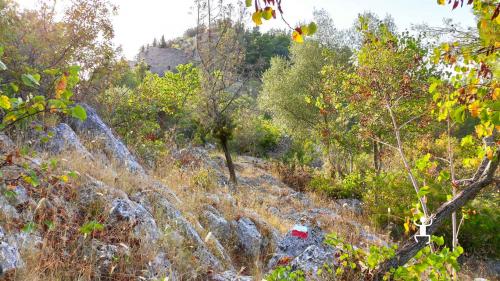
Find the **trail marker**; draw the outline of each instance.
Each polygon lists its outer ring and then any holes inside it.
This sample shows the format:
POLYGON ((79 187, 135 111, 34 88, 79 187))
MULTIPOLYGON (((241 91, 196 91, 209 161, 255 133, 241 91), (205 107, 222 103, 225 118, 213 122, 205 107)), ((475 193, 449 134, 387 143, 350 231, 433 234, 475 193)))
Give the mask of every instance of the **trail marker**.
POLYGON ((306 226, 298 225, 294 225, 294 226, 292 229, 291 235, 295 237, 297 237, 303 239, 307 239, 308 235, 308 229, 306 226))

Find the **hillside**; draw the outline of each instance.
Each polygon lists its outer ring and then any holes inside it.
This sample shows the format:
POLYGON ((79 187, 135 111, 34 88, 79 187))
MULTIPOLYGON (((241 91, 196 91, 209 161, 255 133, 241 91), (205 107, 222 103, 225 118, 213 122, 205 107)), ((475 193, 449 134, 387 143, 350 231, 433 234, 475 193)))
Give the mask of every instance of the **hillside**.
POLYGON ((363 247, 376 243, 387 243, 356 221, 362 210, 356 201, 323 202, 288 187, 267 171, 265 161, 250 157, 240 157, 236 163, 241 185, 232 193, 223 170, 223 159, 202 148, 183 149, 172 154, 172 163, 155 171, 145 171, 120 141, 111 132, 91 108, 87 107, 88 117, 85 122, 62 123, 53 128, 54 137, 46 143, 36 145, 39 155, 22 157, 7 136, 3 135, 1 146, 4 160, 1 171, 8 183, 0 196, 2 220, 1 227, 1 267, 7 275, 16 278, 36 280, 43 263, 53 264, 51 279, 83 274, 94 279, 110 278, 114 280, 126 278, 113 274, 114 269, 128 264, 127 272, 143 280, 155 280, 168 277, 172 280, 198 279, 231 280, 242 274, 241 280, 255 280, 242 275, 254 276, 256 281, 269 269, 286 259, 290 264, 314 273, 326 261, 335 259, 336 250, 323 245, 322 241, 326 231, 343 231, 351 242, 363 247), (289 234, 294 223, 309 226, 309 238, 303 241, 289 234), (77 175, 69 179, 55 176, 68 170, 77 175), (40 176, 47 163, 52 163, 46 179, 40 176), (194 267, 184 264, 192 259, 194 267), (15 275, 8 275, 13 269, 17 269, 15 275))

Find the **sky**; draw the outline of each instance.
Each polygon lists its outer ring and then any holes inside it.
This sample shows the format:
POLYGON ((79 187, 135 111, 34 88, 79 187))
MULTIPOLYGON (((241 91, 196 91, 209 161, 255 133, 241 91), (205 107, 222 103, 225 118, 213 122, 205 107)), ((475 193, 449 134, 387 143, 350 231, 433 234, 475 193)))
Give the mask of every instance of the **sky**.
MULTIPOLYGON (((312 20, 313 9, 324 9, 329 12, 336 26, 341 29, 351 27, 360 12, 370 11, 382 17, 388 14, 392 16, 400 31, 410 28, 412 24, 426 23, 431 26, 438 26, 442 24, 444 18, 451 18, 465 27, 474 25, 474 17, 469 7, 459 8, 453 11, 450 6, 438 6, 436 0, 306 0, 286 0, 281 3, 287 20, 292 24, 299 22, 307 22, 312 20)), ((154 37, 159 38, 163 35, 168 40, 182 35, 186 29, 196 25, 196 16, 192 11, 193 1, 189 0, 109 0, 119 6, 118 15, 113 18, 115 33, 114 43, 118 46, 122 46, 123 54, 129 59, 133 59, 142 45, 152 42, 154 37)), ((284 24, 279 20, 272 20, 264 23, 262 31, 272 28, 284 28, 284 24)), ((32 8, 37 6, 37 0, 15 0, 23 7, 32 8)), ((57 0, 60 5, 64 5, 65 0, 57 0)), ((249 20, 249 25, 253 24, 249 20)))

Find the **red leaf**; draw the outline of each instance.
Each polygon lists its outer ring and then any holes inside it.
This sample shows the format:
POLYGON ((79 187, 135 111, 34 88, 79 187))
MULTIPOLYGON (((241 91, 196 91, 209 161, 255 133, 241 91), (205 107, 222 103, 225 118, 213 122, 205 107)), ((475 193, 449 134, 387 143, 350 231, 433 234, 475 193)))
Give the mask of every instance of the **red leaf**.
POLYGON ((456 0, 455 1, 453 5, 453 8, 451 9, 456 9, 458 6, 459 2, 460 1, 456 0))

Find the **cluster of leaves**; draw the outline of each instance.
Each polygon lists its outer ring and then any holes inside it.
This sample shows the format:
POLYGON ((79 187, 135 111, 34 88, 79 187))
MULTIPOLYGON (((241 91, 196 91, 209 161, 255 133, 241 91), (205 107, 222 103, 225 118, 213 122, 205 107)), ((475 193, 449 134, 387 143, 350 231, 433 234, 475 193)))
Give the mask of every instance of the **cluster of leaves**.
POLYGON ((293 41, 300 43, 304 43, 304 36, 311 36, 315 34, 317 30, 317 25, 313 21, 308 24, 304 24, 297 27, 293 29, 288 23, 283 17, 283 11, 281 5, 281 0, 254 0, 252 5, 252 0, 246 0, 246 4, 247 8, 253 6, 255 7, 255 11, 252 15, 252 19, 254 23, 258 26, 262 25, 262 19, 269 20, 273 18, 276 19, 276 10, 280 13, 283 21, 293 30, 292 35, 293 41))
MULTIPOLYGON (((18 122, 22 121, 43 113, 60 113, 70 115, 81 120, 86 120, 86 111, 79 105, 75 106, 71 98, 73 94, 72 90, 79 81, 78 71, 80 67, 74 66, 64 70, 54 69, 45 70, 44 73, 52 77, 53 82, 52 87, 47 91, 52 94, 39 93, 40 80, 41 76, 37 73, 24 73, 17 80, 5 81, 0 80, 0 105, 2 120, 0 126, 0 130, 4 130, 18 122)), ((0 60, 0 71, 8 71, 7 66, 0 60)), ((0 59, 3 54, 3 47, 0 46, 0 59)))
POLYGON ((272 271, 266 276, 264 280, 269 281, 305 281, 305 275, 302 271, 298 270, 294 270, 289 266, 282 266, 278 267, 272 271))

